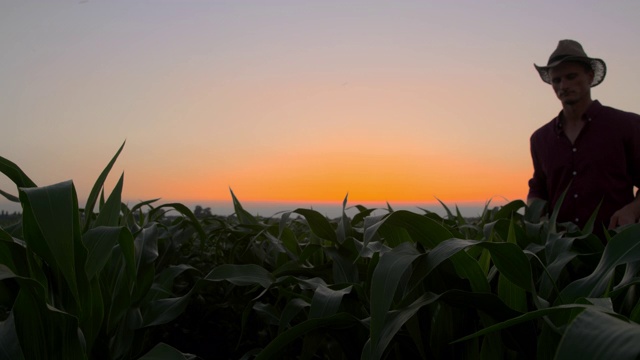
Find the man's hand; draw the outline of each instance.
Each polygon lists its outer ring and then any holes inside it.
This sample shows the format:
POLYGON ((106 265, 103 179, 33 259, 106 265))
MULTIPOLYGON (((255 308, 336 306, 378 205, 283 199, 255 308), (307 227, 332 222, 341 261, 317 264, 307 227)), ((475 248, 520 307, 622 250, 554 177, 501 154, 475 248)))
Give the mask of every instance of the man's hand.
POLYGON ((631 224, 638 222, 638 218, 640 217, 640 206, 636 198, 633 202, 625 206, 614 213, 611 218, 609 224, 608 229, 614 229, 620 226, 631 224))

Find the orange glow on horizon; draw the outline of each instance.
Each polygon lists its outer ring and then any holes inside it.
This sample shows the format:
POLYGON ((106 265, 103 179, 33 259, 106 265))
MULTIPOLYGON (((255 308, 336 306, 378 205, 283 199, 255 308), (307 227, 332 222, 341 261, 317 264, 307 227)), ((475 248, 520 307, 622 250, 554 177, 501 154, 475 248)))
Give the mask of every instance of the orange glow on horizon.
POLYGON ((143 181, 137 184, 134 179, 125 180, 125 194, 143 195, 147 199, 154 198, 173 199, 185 201, 230 201, 230 189, 241 202, 292 202, 339 203, 348 195, 348 204, 363 203, 433 203, 439 200, 448 203, 480 202, 524 199, 530 174, 527 165, 520 168, 501 168, 496 165, 476 164, 458 159, 430 157, 424 155, 388 154, 337 154, 303 154, 291 155, 278 162, 256 162, 230 172, 220 174, 200 170, 200 176, 192 177, 193 171, 177 172, 164 175, 161 182, 150 184, 143 181))

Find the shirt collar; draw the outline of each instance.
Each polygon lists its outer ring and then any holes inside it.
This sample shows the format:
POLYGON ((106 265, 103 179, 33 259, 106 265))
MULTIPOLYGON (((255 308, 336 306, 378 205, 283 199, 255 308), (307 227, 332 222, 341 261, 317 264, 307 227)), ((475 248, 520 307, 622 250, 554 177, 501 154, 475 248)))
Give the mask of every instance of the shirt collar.
MULTIPOLYGON (((589 107, 585 112, 582 117, 583 120, 589 122, 596 118, 597 115, 603 107, 601 103, 597 100, 593 100, 589 107)), ((563 132, 562 115, 562 109, 554 120, 554 129, 557 135, 563 132)))

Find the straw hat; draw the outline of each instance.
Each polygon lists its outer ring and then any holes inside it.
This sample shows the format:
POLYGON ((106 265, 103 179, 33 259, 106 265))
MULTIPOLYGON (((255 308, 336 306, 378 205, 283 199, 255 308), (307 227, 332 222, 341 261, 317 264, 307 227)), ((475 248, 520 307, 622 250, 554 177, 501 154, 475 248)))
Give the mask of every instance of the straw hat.
POLYGON ((591 87, 594 87, 598 85, 604 80, 606 73, 606 65, 603 60, 596 58, 591 58, 587 56, 581 45, 577 41, 571 40, 560 40, 556 49, 550 56, 546 66, 539 66, 535 64, 534 65, 540 76, 543 81, 550 84, 550 78, 549 73, 550 69, 566 61, 574 61, 586 63, 590 65, 594 72, 594 78, 591 87))

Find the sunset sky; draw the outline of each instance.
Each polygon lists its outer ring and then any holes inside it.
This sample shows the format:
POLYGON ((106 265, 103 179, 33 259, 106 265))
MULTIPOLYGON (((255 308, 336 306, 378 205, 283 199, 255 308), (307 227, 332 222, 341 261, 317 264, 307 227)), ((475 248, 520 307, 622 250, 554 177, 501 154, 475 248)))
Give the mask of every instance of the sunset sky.
MULTIPOLYGON (((109 192, 124 171, 124 200, 134 203, 154 198, 185 202, 230 201, 229 187, 243 201, 329 202, 339 204, 348 192, 349 202, 432 203, 438 198, 448 203, 483 202, 493 198, 510 200, 525 199, 532 170, 528 143, 531 132, 553 118, 561 108, 550 87, 540 80, 532 64, 545 64, 560 39, 578 39, 590 56, 604 59, 608 67, 607 79, 591 93, 604 104, 640 114, 640 1, 618 1, 276 1, 258 0, 236 1, 38 1, 0 0, 0 155, 20 166, 40 186, 72 179, 82 203, 96 179, 122 143, 127 141, 106 186, 109 192)), ((17 195, 14 183, 0 174, 0 189, 17 195)), ((0 199, 0 210, 11 206, 0 199)))

